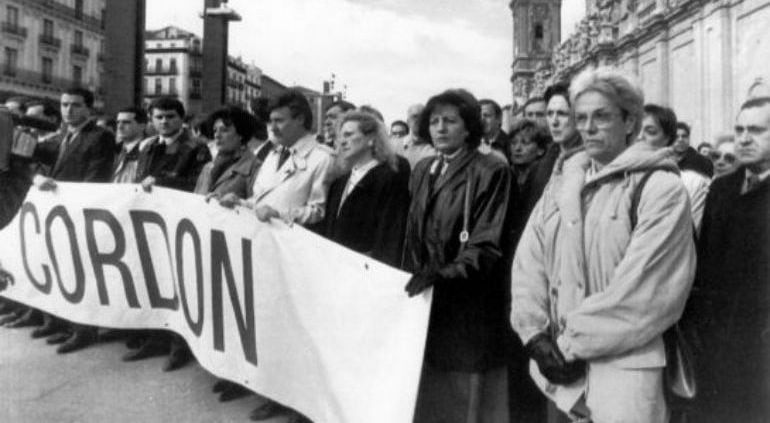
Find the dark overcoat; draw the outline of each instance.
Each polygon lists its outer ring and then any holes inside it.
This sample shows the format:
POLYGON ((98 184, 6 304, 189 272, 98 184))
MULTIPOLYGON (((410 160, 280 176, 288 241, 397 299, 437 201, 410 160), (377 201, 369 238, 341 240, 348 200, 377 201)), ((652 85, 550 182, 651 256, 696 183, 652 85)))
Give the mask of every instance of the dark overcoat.
POLYGON ((323 233, 328 238, 355 251, 363 253, 392 266, 396 266, 400 264, 409 201, 408 182, 402 170, 395 171, 386 163, 380 163, 369 171, 355 186, 340 207, 342 196, 351 175, 350 171, 336 179, 331 185, 328 192, 326 211, 323 223, 323 233))
POLYGON ((698 264, 695 284, 683 318, 683 325, 693 330, 700 342, 698 352, 701 415, 697 421, 736 421, 751 422, 764 421, 770 414, 770 178, 751 191, 741 195, 746 170, 740 167, 736 172, 714 180, 707 197, 698 249, 698 264))
POLYGON ((431 269, 437 271, 445 280, 434 287, 425 356, 426 361, 434 367, 444 370, 479 372, 504 365, 511 334, 507 311, 509 306, 510 292, 508 274, 504 266, 503 253, 507 248, 503 245, 508 224, 506 217, 511 183, 510 170, 503 160, 493 155, 485 155, 471 148, 450 162, 445 174, 431 188, 430 168, 436 158, 425 158, 417 164, 412 175, 410 185, 411 197, 404 251, 404 268, 413 272, 431 269), (469 211, 467 216, 469 236, 465 247, 461 249, 460 235, 463 229, 466 192, 468 196, 469 211))
POLYGON ((211 155, 207 146, 204 142, 192 137, 187 129, 184 129, 175 142, 167 146, 156 136, 149 139, 140 151, 137 165, 136 182, 140 182, 148 176, 153 176, 156 180, 156 185, 190 192, 194 190, 197 179, 204 165, 211 160, 211 155))
POLYGON ((63 142, 48 142, 39 144, 35 152, 35 157, 44 163, 52 166, 50 177, 58 181, 67 182, 109 182, 112 176, 113 164, 115 156, 115 140, 113 134, 101 128, 93 120, 88 123, 75 134, 66 147, 62 147, 63 142))

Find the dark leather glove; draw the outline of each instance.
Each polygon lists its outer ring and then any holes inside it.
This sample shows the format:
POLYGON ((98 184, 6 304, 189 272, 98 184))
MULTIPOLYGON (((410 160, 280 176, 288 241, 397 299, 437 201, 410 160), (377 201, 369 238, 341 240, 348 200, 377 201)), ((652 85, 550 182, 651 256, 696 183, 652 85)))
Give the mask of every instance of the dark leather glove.
POLYGON ((525 347, 527 352, 531 358, 535 360, 542 374, 553 384, 565 385, 570 384, 578 380, 585 375, 585 361, 579 360, 567 363, 557 345, 548 335, 541 333, 532 338, 525 347))
POLYGON ((418 295, 426 289, 440 282, 442 279, 436 272, 429 271, 425 272, 419 272, 413 275, 407 284, 405 290, 411 298, 412 297, 418 295))

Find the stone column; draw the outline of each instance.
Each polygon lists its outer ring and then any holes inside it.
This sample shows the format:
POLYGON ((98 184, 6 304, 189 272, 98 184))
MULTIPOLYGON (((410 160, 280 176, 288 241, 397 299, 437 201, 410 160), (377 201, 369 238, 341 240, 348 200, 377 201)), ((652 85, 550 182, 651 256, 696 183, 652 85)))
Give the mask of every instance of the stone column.
POLYGON ((145 0, 106 0, 104 31, 105 42, 104 63, 104 72, 101 84, 105 91, 105 112, 110 115, 116 114, 121 108, 129 106, 141 106, 143 97, 144 52, 145 0))
MULTIPOLYGON (((203 60, 202 79, 202 113, 210 113, 225 104, 228 46, 228 21, 215 16, 209 15, 204 13, 203 49, 202 50, 203 60)), ((221 0, 204 0, 205 9, 218 8, 221 4, 221 0)))
POLYGON ((666 29, 661 32, 655 44, 657 61, 660 78, 660 84, 654 100, 663 105, 670 105, 670 82, 668 40, 668 30, 666 29))

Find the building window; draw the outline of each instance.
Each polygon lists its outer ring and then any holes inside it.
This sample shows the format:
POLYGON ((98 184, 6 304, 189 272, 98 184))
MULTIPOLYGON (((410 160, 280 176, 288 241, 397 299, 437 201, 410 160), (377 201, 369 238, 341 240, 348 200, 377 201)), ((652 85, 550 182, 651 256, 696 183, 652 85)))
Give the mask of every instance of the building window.
POLYGON ((42 57, 42 79, 44 83, 51 83, 53 79, 53 59, 48 57, 42 57))
POLYGON ((10 25, 8 26, 14 27, 18 26, 19 19, 18 21, 19 12, 17 7, 12 6, 8 5, 7 8, 6 22, 10 25))
POLYGON ((156 59, 155 64, 155 71, 157 72, 161 72, 162 70, 162 59, 156 59))
POLYGON ((81 20, 82 20, 83 16, 83 0, 75 0, 75 15, 76 19, 81 20))
POLYGON ((162 82, 161 78, 155 78, 155 80, 154 91, 156 95, 161 94, 162 90, 162 82))
POLYGON ((44 19, 43 35, 49 38, 54 36, 54 24, 52 20, 48 19, 44 19))
POLYGON ((78 47, 82 47, 83 45, 83 32, 79 30, 75 30, 74 35, 74 45, 78 47))
POLYGON ((6 47, 5 50, 5 57, 3 71, 3 75, 14 76, 15 77, 18 63, 18 50, 12 48, 6 47))
POLYGON ((80 66, 74 65, 72 69, 73 80, 75 85, 77 86, 81 85, 82 81, 82 67, 80 66))
POLYGON ((176 78, 172 77, 169 80, 169 93, 172 94, 177 94, 176 82, 176 78))
POLYGON ((177 62, 175 58, 171 58, 170 61, 170 70, 172 73, 176 73, 177 71, 177 62))

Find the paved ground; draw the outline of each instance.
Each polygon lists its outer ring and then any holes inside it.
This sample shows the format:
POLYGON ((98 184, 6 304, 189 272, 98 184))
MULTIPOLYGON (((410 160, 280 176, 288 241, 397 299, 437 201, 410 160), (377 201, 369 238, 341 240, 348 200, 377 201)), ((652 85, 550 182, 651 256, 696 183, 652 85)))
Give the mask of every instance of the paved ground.
MULTIPOLYGON (((222 404, 210 390, 216 378, 196 364, 168 373, 160 371, 165 358, 155 358, 126 364, 119 359, 127 350, 122 342, 103 343, 81 351, 60 356, 42 340, 32 340, 29 335, 32 329, 12 329, 0 328, 0 422, 161 422, 165 423, 186 422, 248 422, 248 414, 256 405, 254 399, 249 397, 222 404)), ((283 423, 284 418, 269 420, 270 423, 283 423)))

